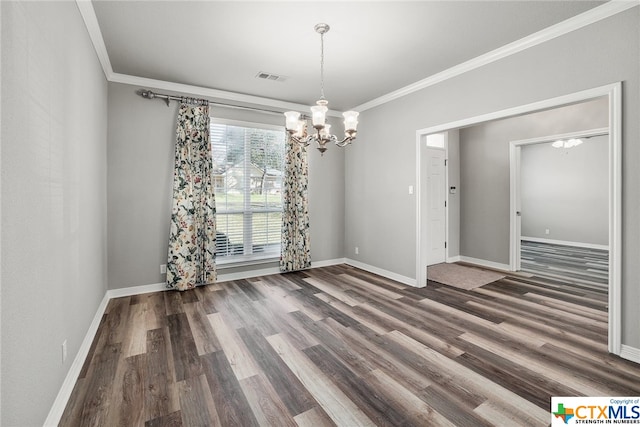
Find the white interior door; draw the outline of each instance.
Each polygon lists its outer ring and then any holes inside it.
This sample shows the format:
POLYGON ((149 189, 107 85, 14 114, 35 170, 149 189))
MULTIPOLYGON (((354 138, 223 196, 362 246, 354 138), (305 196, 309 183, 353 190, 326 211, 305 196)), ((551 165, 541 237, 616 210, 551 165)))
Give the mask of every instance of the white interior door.
POLYGON ((427 219, 427 265, 442 263, 446 261, 446 192, 445 194, 446 185, 445 149, 427 148, 428 171, 427 180, 427 219))

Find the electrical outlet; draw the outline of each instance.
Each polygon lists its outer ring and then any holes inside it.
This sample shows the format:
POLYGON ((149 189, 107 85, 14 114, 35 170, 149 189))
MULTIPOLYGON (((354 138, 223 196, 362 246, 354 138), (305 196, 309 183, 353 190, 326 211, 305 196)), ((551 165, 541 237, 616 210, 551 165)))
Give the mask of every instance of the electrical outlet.
POLYGON ((162 274, 166 274, 166 264, 162 264, 161 266, 160 264, 160 273, 162 274))
POLYGON ((356 255, 359 254, 359 247, 356 246, 355 249, 355 253, 356 255))
POLYGON ((66 360, 67 356, 67 340, 64 340, 62 344, 62 363, 64 364, 66 360))
POLYGON ((550 230, 549 229, 545 229, 545 234, 548 235, 550 234, 550 230))

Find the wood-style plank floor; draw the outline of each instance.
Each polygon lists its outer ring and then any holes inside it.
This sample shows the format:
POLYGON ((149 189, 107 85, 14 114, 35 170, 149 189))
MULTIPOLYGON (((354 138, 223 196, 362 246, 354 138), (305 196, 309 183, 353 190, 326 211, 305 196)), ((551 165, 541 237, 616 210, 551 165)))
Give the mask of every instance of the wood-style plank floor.
POLYGON ((61 426, 329 426, 392 425, 415 426, 549 426, 551 396, 636 396, 640 394, 640 366, 608 354, 606 345, 607 323, 607 293, 513 276, 468 292, 432 282, 427 288, 417 289, 344 265, 293 273, 226 282, 181 293, 168 291, 111 300, 61 421, 61 426))
POLYGON ((608 287, 609 251, 601 249, 579 247, 521 240, 521 265, 522 271, 553 278, 558 278, 567 282, 605 289, 608 287))

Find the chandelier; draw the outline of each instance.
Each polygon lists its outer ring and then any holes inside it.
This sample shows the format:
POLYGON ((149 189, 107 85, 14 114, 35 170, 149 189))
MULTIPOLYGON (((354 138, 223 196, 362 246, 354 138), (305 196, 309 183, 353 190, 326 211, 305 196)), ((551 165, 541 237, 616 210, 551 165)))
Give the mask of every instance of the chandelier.
POLYGON ((355 111, 348 111, 343 113, 345 132, 345 138, 341 140, 330 132, 331 125, 326 123, 326 114, 328 110, 328 102, 325 98, 324 93, 324 34, 328 32, 330 28, 328 24, 320 23, 314 26, 316 33, 320 34, 321 44, 320 70, 321 80, 320 90, 321 95, 315 106, 310 107, 312 123, 315 133, 308 135, 306 117, 297 112, 293 111, 285 112, 286 122, 286 129, 293 140, 306 146, 313 142, 317 143, 319 151, 323 154, 327 150, 326 143, 333 142, 340 147, 344 147, 352 142, 356 137, 357 120, 359 113, 355 111))
POLYGON ((555 148, 572 148, 582 144, 584 142, 580 139, 572 138, 573 139, 563 140, 556 140, 556 141, 552 143, 552 147, 555 148))

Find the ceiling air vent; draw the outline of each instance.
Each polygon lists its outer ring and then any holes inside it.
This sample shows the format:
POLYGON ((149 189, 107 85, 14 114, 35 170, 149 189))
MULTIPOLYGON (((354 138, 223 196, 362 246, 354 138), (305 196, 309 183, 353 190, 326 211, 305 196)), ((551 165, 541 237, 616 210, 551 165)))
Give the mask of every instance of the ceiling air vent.
POLYGON ((288 78, 287 77, 270 73, 260 71, 256 76, 256 78, 273 81, 277 81, 281 82, 286 80, 288 78))

